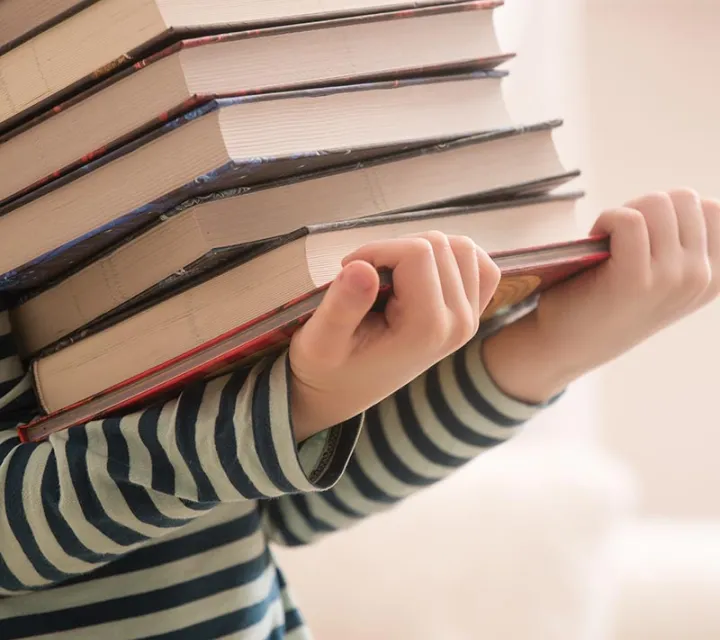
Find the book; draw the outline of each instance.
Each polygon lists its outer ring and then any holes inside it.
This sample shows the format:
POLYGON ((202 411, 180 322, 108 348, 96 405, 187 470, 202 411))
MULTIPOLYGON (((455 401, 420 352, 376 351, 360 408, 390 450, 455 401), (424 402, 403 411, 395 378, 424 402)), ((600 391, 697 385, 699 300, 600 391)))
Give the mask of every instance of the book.
POLYGON ((1 0, 0 5, 0 55, 76 13, 96 0, 1 0))
POLYGON ((108 152, 179 115, 214 98, 385 79, 434 74, 451 69, 492 68, 511 57, 501 51, 487 3, 474 1, 424 8, 240 32, 183 40, 137 63, 0 137, 0 206, 108 152))
POLYGON ((7 248, 0 256, 0 290, 35 287, 86 259, 157 217, 188 197, 234 186, 267 181, 306 171, 345 164, 407 146, 419 147, 429 142, 505 128, 512 125, 501 91, 502 71, 479 71, 473 73, 290 92, 214 100, 133 143, 82 168, 43 193, 43 188, 0 209, 0 234, 7 248))
MULTIPOLYGON (((40 32, 0 56, 0 131, 17 125, 85 88, 181 38, 270 26, 403 9, 411 9, 418 6, 438 4, 437 0, 335 0, 331 3, 312 0, 217 0, 100 0, 86 6, 48 29, 40 32)), ((446 5, 457 0, 444 0, 446 5)))
MULTIPOLYGON (((37 442, 45 439, 53 433, 99 418, 129 411, 171 397, 196 380, 209 379, 250 364, 287 346, 294 333, 312 314, 321 302, 329 282, 308 294, 299 297, 190 351, 70 406, 18 427, 19 438, 24 442, 37 442)), ((494 259, 503 274, 494 298, 484 313, 478 336, 487 336, 533 311, 541 292, 602 262, 609 256, 607 238, 589 238, 578 241, 495 254, 494 259)), ((390 272, 381 272, 381 303, 392 290, 392 278, 390 272)))
MULTIPOLYGON (((46 413, 56 412, 161 365, 269 312, 326 285, 339 272, 342 258, 357 248, 376 239, 386 239, 434 229, 447 233, 469 236, 491 253, 502 253, 526 246, 539 247, 582 239, 576 228, 575 203, 579 193, 545 195, 497 203, 425 210, 330 224, 307 226, 264 246, 263 250, 237 264, 224 265, 223 269, 160 301, 153 301, 145 308, 122 320, 46 356, 35 359, 32 368, 39 398, 46 413)), ((534 282, 538 287, 541 281, 526 277, 527 294, 534 282)))
POLYGON ((17 339, 25 355, 35 354, 107 315, 175 287, 203 272, 236 257, 248 247, 288 233, 303 225, 326 223, 430 207, 465 199, 476 201, 545 192, 562 185, 578 175, 578 171, 566 171, 556 151, 552 135, 561 122, 553 121, 527 127, 464 138, 342 168, 288 179, 259 187, 230 189, 186 201, 164 215, 157 224, 112 247, 107 252, 40 291, 33 291, 11 311, 17 339))

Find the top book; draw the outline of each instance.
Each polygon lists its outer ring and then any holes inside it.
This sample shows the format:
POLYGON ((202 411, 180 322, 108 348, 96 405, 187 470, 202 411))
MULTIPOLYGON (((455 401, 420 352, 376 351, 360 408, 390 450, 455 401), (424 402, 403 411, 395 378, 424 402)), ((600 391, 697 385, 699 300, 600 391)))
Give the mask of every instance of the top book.
MULTIPOLYGON (((295 23, 441 4, 453 4, 459 0, 334 0, 331 4, 317 0, 161 0, 100 0, 87 6, 46 30, 36 27, 37 34, 24 41, 16 35, 20 43, 0 56, 0 131, 9 129, 82 89, 88 87, 116 71, 181 38, 265 26, 295 23)), ((489 0, 485 4, 491 10, 503 3, 489 0)), ((16 20, 16 24, 32 24, 32 21, 16 20)), ((28 3, 28 12, 32 12, 33 3, 28 3)), ((18 11, 14 0, 11 5, 18 11)))

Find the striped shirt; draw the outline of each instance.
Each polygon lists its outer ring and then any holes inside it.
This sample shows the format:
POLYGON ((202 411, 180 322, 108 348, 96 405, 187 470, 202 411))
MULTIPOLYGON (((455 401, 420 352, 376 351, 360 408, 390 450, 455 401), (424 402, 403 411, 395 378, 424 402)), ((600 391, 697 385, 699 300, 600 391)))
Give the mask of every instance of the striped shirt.
POLYGON ((368 412, 297 445, 293 438, 288 406, 288 355, 260 363, 252 370, 193 385, 178 398, 131 415, 103 419, 62 432, 41 443, 20 444, 16 426, 32 418, 37 409, 31 381, 15 352, 7 314, 0 309, 0 639, 178 639, 307 640, 311 636, 273 559, 270 545, 304 545, 388 508, 410 494, 437 481, 487 449, 509 439, 539 407, 525 405, 500 393, 483 367, 477 339, 368 412))

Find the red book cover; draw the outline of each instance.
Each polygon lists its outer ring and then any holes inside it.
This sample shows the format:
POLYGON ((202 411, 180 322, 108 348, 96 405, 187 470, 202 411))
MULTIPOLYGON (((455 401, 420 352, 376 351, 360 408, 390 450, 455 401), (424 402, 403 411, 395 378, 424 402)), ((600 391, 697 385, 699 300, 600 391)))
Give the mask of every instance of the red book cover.
MULTIPOLYGON (((19 435, 24 442, 39 441, 58 431, 118 412, 128 412, 177 393, 194 380, 207 379, 249 364, 261 357, 286 346, 294 332, 309 318, 320 303, 326 291, 323 287, 299 299, 289 301, 281 307, 172 360, 77 404, 18 428, 19 435)), ((495 254, 493 258, 504 273, 497 292, 484 314, 481 332, 489 333, 530 310, 538 295, 548 288, 604 261, 609 255, 607 238, 588 238, 572 242, 495 254)), ((382 305, 384 296, 391 295, 392 282, 391 273, 383 272, 381 281, 383 285, 378 305, 382 305)))

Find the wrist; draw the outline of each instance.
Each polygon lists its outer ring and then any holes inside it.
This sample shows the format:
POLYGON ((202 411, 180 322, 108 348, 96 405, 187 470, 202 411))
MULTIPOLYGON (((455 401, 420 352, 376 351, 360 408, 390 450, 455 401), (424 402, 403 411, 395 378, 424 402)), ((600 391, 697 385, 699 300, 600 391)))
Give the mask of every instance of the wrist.
POLYGON ((536 405, 546 404, 564 391, 567 386, 580 375, 573 370, 559 352, 557 340, 544 336, 539 324, 537 314, 533 312, 484 340, 481 345, 483 363, 489 375, 500 390, 508 396, 525 403, 536 405))

